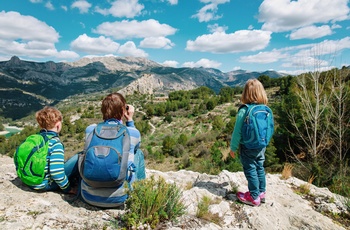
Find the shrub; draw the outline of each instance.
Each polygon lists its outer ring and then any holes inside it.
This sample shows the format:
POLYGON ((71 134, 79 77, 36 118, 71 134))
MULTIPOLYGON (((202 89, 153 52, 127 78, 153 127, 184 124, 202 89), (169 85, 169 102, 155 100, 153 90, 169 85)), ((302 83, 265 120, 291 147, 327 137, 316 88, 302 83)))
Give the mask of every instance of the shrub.
POLYGON ((291 177, 292 176, 292 172, 293 166, 292 164, 285 164, 283 170, 281 174, 281 179, 285 179, 285 180, 291 177))
POLYGON ((209 206, 214 203, 208 196, 204 196, 199 203, 198 202, 196 216, 205 220, 207 220, 214 223, 219 224, 222 220, 217 213, 215 214, 209 212, 209 206))
POLYGON ((140 225, 146 224, 150 225, 153 230, 159 223, 167 221, 172 221, 185 213, 185 207, 181 200, 182 194, 181 190, 174 184, 167 184, 163 178, 155 179, 153 175, 149 179, 138 181, 133 184, 133 190, 129 192, 129 197, 126 203, 126 213, 122 217, 122 219, 128 227, 136 227, 140 225))

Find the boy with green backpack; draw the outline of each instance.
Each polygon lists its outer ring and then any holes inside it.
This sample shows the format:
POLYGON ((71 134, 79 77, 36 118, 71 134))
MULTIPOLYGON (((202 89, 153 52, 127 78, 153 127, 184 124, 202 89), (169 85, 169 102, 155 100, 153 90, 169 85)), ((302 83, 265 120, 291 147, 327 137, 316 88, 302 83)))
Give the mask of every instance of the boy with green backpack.
POLYGON ((14 155, 14 162, 16 167, 16 171, 18 176, 24 184, 35 190, 46 191, 51 191, 60 189, 65 193, 77 194, 76 188, 71 187, 69 179, 78 175, 77 163, 78 155, 75 155, 66 162, 64 162, 64 147, 60 140, 58 135, 61 130, 63 117, 60 111, 53 107, 46 106, 35 114, 36 119, 41 129, 39 133, 31 135, 18 147, 14 155))

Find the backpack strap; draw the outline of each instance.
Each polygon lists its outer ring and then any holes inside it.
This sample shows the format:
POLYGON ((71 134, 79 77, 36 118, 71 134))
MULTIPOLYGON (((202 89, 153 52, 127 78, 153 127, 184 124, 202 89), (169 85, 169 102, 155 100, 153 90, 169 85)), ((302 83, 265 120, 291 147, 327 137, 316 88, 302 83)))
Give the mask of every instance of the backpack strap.
MULTIPOLYGON (((39 133, 44 139, 45 144, 50 140, 54 138, 58 138, 58 134, 56 132, 52 132, 48 131, 45 129, 43 131, 42 129, 39 133)), ((50 160, 49 158, 47 162, 48 166, 48 174, 50 174, 50 160)), ((48 150, 48 155, 47 155, 50 159, 51 154, 50 150, 49 152, 48 150)))

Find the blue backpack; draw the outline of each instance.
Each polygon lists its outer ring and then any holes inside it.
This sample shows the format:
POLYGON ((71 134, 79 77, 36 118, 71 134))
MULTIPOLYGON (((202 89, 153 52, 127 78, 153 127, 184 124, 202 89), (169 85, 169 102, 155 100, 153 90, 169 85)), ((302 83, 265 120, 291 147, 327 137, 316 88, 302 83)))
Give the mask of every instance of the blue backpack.
POLYGON ((266 147, 269 143, 271 139, 274 132, 274 120, 272 110, 267 106, 263 104, 246 104, 241 106, 246 106, 247 110, 241 132, 242 136, 242 143, 246 148, 251 149, 260 149, 266 147))
POLYGON ((128 162, 130 147, 130 139, 129 130, 122 124, 118 122, 113 122, 109 123, 110 119, 106 121, 98 124, 88 136, 85 143, 84 150, 79 156, 78 168, 82 179, 80 183, 80 194, 82 199, 91 205, 99 207, 110 208, 118 207, 124 204, 128 197, 127 191, 132 188, 131 185, 135 168, 134 164, 128 162))
POLYGON ((97 125, 92 133, 88 137, 86 141, 83 154, 81 154, 79 162, 79 171, 83 181, 93 188, 118 188, 123 185, 124 182, 129 180, 128 175, 128 162, 130 146, 130 138, 128 129, 122 124, 118 123, 109 123, 106 121, 97 125))

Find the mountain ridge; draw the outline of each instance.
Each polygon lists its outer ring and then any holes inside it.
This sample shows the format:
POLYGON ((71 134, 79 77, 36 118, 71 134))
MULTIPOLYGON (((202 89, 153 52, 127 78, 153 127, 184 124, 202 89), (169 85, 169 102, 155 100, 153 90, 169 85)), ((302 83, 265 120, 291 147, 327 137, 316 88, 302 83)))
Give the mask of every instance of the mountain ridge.
MULTIPOLYGON (((102 92, 108 90, 119 91, 138 79, 149 75, 153 76, 151 83, 146 80, 142 80, 141 88, 148 89, 143 91, 147 93, 151 92, 155 94, 159 93, 164 94, 176 90, 188 90, 203 86, 209 87, 218 93, 222 87, 229 86, 241 86, 248 78, 256 78, 263 74, 270 74, 271 77, 277 77, 284 76, 276 72, 254 72, 242 71, 236 76, 234 72, 224 73, 217 69, 211 68, 195 68, 183 67, 179 68, 167 67, 145 58, 125 57, 101 57, 83 58, 75 62, 60 62, 56 63, 52 61, 42 62, 37 62, 21 60, 14 55, 9 61, 4 61, 0 62, 0 79, 1 83, 0 92, 0 116, 8 117, 14 119, 18 119, 27 115, 31 112, 39 109, 50 100, 54 104, 75 94, 88 94, 94 92, 102 92), (158 82, 158 84, 153 84, 153 81, 158 82), (39 101, 37 98, 43 98, 39 101), (149 88, 155 86, 157 88, 149 88)), ((135 91, 138 87, 130 87, 135 91)), ((129 94, 134 92, 125 92, 129 94)), ((151 79, 147 77, 143 79, 151 79)))

